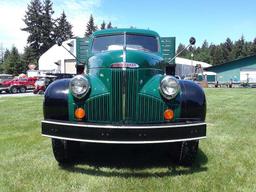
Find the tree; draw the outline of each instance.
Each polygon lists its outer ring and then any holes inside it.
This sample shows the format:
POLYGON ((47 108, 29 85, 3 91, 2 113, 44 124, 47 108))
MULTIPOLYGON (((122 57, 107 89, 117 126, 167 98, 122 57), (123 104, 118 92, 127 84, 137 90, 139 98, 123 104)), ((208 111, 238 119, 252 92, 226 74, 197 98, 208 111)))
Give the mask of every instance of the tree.
POLYGON ((176 53, 178 53, 181 52, 183 49, 184 51, 182 53, 180 53, 179 57, 186 57, 186 55, 188 54, 188 50, 187 49, 185 49, 185 45, 180 43, 177 49, 176 53), (185 50, 184 49, 185 49, 185 50))
POLYGON ((106 28, 106 24, 104 20, 103 21, 101 25, 100 29, 103 30, 106 28))
POLYGON ((7 48, 4 54, 4 61, 7 59, 10 54, 10 52, 7 48))
POLYGON ((30 47, 35 51, 36 55, 36 59, 38 60, 41 53, 42 45, 42 33, 43 35, 42 22, 43 6, 40 0, 32 0, 28 6, 27 9, 25 16, 23 20, 26 26, 26 27, 21 30, 28 32, 29 34, 27 41, 29 47, 30 47))
POLYGON ((10 74, 17 75, 26 71, 26 65, 25 65, 22 63, 20 54, 18 53, 18 49, 16 47, 12 47, 10 54, 9 54, 4 62, 3 67, 4 68, 4 72, 10 74))
POLYGON ((26 13, 23 20, 26 26, 26 27, 21 30, 28 32, 29 34, 27 41, 28 45, 35 53, 35 59, 38 60, 41 55, 46 51, 55 43, 53 35, 53 21, 52 16, 54 12, 52 8, 52 2, 49 0, 45 0, 42 5, 40 0, 32 0, 28 6, 27 9, 26 13))
POLYGON ((90 18, 88 23, 87 24, 85 35, 86 37, 90 36, 93 32, 97 30, 97 27, 94 23, 94 19, 92 15, 90 15, 90 18))
POLYGON ((245 43, 244 36, 242 36, 239 40, 235 42, 233 51, 232 51, 234 55, 234 59, 242 58, 243 57, 247 56, 245 47, 245 43))
POLYGON ((107 26, 107 30, 108 29, 114 28, 112 26, 112 23, 110 21, 107 26))
POLYGON ((256 55, 256 39, 255 37, 251 45, 250 51, 250 55, 256 55))
POLYGON ((21 58, 22 62, 22 64, 23 62, 25 66, 28 66, 30 64, 37 64, 37 61, 35 59, 35 53, 33 49, 27 46, 24 48, 24 52, 21 58))
POLYGON ((72 38, 73 37, 72 26, 67 20, 66 16, 64 11, 63 11, 60 17, 56 19, 56 22, 54 30, 54 38, 56 42, 57 38, 61 38, 64 41, 72 38))
POLYGON ((53 31, 53 21, 52 16, 54 12, 52 8, 52 2, 49 0, 45 0, 43 5, 43 9, 41 17, 42 17, 42 44, 39 54, 40 52, 40 56, 51 47, 55 44, 54 36, 53 31))

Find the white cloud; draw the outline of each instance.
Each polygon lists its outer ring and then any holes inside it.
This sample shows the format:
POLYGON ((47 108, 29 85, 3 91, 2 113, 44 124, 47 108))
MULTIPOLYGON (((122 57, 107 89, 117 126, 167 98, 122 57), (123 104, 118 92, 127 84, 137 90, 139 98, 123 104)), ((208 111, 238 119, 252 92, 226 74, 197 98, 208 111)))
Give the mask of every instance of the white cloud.
MULTIPOLYGON (((25 25, 22 19, 24 18, 25 12, 27 9, 27 4, 30 3, 30 0, 16 0, 12 1, 8 0, 0 0, 0 44, 2 41, 4 48, 11 48, 14 44, 21 53, 26 45, 28 35, 29 34, 21 30, 25 25)), ((98 25, 104 20, 107 22, 110 21, 113 23, 118 19, 112 16, 108 16, 100 15, 95 13, 101 5, 103 0, 52 0, 53 4, 53 9, 55 12, 53 16, 55 18, 59 17, 63 10, 64 10, 67 16, 68 21, 73 25, 73 32, 75 36, 83 36, 85 32, 86 24, 89 20, 90 14, 93 14, 95 21, 98 25)))
POLYGON ((0 33, 0 42, 2 42, 4 48, 9 48, 9 49, 14 45, 21 51, 23 51, 24 46, 26 45, 27 33, 20 30, 24 27, 24 21, 23 23, 22 19, 24 16, 25 12, 26 4, 22 3, 7 1, 2 1, 0 4, 0 33))
POLYGON ((55 17, 58 17, 63 10, 64 10, 68 20, 73 26, 73 32, 75 36, 83 36, 85 32, 86 24, 89 20, 90 14, 93 14, 96 24, 98 22, 103 22, 98 19, 100 16, 94 15, 95 10, 100 7, 102 3, 102 0, 85 0, 81 1, 77 0, 64 0, 66 1, 61 1, 61 3, 57 5, 57 1, 55 5, 55 2, 53 7, 55 11, 55 17))

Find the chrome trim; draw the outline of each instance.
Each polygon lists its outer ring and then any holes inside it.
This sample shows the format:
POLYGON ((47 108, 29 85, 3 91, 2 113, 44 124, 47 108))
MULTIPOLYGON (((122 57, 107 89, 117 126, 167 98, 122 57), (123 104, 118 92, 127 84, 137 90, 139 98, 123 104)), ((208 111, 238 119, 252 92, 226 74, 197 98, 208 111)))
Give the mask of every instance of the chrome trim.
POLYGON ((84 142, 95 143, 113 144, 149 144, 166 143, 179 142, 188 141, 204 139, 207 137, 199 137, 183 139, 169 140, 150 141, 116 141, 98 140, 93 140, 77 139, 64 137, 52 136, 43 134, 41 135, 50 138, 60 139, 74 141, 84 142))
POLYGON ((206 125, 207 124, 203 122, 201 123, 182 124, 178 124, 170 125, 171 124, 165 125, 161 125, 143 126, 125 126, 119 125, 121 126, 115 125, 102 125, 86 124, 70 123, 60 122, 45 120, 44 120, 40 122, 43 122, 41 123, 51 124, 67 126, 82 127, 100 128, 113 129, 130 129, 128 128, 135 129, 147 129, 164 128, 172 128, 185 127, 198 126, 202 125, 206 125))
POLYGON ((161 81, 160 83, 159 90, 162 96, 167 99, 170 100, 176 97, 180 91, 181 89, 179 82, 175 77, 169 75, 165 75, 161 81), (162 88, 163 80, 164 82, 167 78, 171 78, 172 79, 177 83, 178 87, 178 89, 176 93, 172 95, 169 95, 165 94, 162 88))
POLYGON ((81 75, 77 75, 75 76, 70 80, 69 85, 69 89, 72 95, 77 98, 80 99, 84 97, 89 91, 91 88, 88 78, 84 77, 86 76, 81 75), (79 78, 83 79, 86 83, 88 87, 86 91, 85 92, 81 94, 77 94, 73 92, 71 87, 72 81, 76 80, 74 79, 79 79, 79 78))
MULTIPOLYGON (((127 79, 126 74, 126 67, 122 67, 122 77, 123 75, 122 81, 123 79, 122 86, 122 120, 125 121, 126 117, 126 77, 127 79)), ((126 32, 124 32, 124 37, 123 52, 123 63, 126 64, 126 32)))

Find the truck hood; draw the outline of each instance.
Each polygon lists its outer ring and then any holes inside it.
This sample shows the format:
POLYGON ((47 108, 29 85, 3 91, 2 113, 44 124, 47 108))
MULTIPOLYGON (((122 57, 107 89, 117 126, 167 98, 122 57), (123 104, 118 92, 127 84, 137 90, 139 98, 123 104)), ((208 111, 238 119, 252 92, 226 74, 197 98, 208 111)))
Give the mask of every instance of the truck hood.
MULTIPOLYGON (((148 68, 163 69, 164 65, 162 57, 159 56, 153 53, 145 52, 146 51, 131 50, 127 50, 126 53, 126 62, 130 64, 134 67, 135 65, 132 64, 136 64, 136 67, 141 68, 148 68)), ((97 68, 109 68, 113 67, 113 64, 123 63, 123 51, 121 50, 116 50, 114 51, 107 51, 96 54, 93 56, 89 58, 88 68, 90 69, 97 68)))

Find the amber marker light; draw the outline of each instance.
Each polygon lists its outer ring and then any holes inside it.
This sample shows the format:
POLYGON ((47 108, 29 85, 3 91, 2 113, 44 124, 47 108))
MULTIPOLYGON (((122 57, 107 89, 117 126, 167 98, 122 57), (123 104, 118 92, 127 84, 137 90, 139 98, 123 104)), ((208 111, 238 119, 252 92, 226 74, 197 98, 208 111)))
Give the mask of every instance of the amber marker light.
POLYGON ((84 109, 82 108, 77 108, 75 111, 75 117, 80 120, 84 118, 86 114, 84 109))
POLYGON ((164 116, 165 120, 172 120, 174 118, 174 114, 173 110, 169 109, 166 109, 164 112, 164 116))

